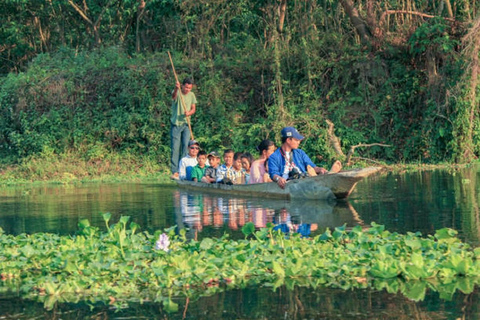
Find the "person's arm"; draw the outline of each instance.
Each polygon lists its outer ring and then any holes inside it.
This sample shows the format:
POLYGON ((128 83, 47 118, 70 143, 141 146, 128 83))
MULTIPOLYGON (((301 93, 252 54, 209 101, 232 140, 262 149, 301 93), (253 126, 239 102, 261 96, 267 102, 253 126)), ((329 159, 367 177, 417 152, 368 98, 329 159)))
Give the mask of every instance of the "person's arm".
POLYGON ((216 177, 217 169, 213 168, 214 167, 210 167, 206 169, 204 177, 201 179, 206 178, 205 179, 208 183, 212 183, 216 182, 216 177))
POLYGON ((287 181, 287 180, 282 177, 282 167, 281 163, 282 159, 281 155, 274 153, 269 157, 268 162, 269 173, 272 180, 277 183, 278 186, 283 189, 285 188, 287 181))
POLYGON ((217 169, 217 175, 216 182, 218 182, 222 181, 226 173, 226 169, 223 165, 221 166, 217 169))
POLYGON ((179 176, 180 180, 185 180, 186 178, 186 165, 182 158, 179 164, 179 176))
POLYGON ((303 168, 299 168, 304 172, 307 172, 307 166, 309 165, 314 169, 317 174, 324 174, 328 172, 329 171, 321 167, 319 167, 315 164, 313 162, 309 157, 303 150, 297 149, 296 152, 298 152, 298 157, 299 155, 301 162, 302 160, 303 168))
POLYGON ((297 161, 300 160, 302 164, 302 167, 299 167, 300 171, 301 169, 303 173, 307 171, 307 167, 309 164, 312 168, 316 168, 317 167, 309 157, 304 151, 300 149, 295 149, 297 150, 293 150, 294 157, 294 163, 298 163, 297 161), (299 159, 297 160, 297 155, 299 159))
POLYGON ((315 172, 318 174, 322 174, 329 173, 327 172, 329 171, 322 167, 317 167, 319 166, 315 167, 314 168, 315 172))
POLYGON ((196 110, 196 105, 194 104, 192 104, 189 112, 188 110, 185 114, 186 116, 190 116, 194 114, 195 114, 196 110))
POLYGON ((194 167, 192 170, 191 176, 191 180, 195 182, 198 182, 199 181, 198 178, 200 172, 194 167))
POLYGON ((185 113, 186 116, 190 116, 196 113, 196 108, 197 100, 195 94, 192 92, 191 92, 188 94, 192 96, 191 106, 190 104, 190 110, 186 112, 185 113))
POLYGON ((178 95, 178 91, 180 88, 181 87, 180 82, 177 81, 175 85, 175 87, 172 93, 172 100, 176 100, 178 95))
MULTIPOLYGON (((263 177, 260 171, 260 168, 259 161, 254 161, 250 169, 250 175, 249 184, 258 183, 260 183, 263 179, 263 177)), ((264 164, 263 162, 261 165, 264 164)))
POLYGON ((282 173, 280 172, 281 168, 281 162, 280 164, 281 159, 274 153, 268 158, 268 162, 269 174, 272 180, 275 181, 275 176, 282 176, 282 173))

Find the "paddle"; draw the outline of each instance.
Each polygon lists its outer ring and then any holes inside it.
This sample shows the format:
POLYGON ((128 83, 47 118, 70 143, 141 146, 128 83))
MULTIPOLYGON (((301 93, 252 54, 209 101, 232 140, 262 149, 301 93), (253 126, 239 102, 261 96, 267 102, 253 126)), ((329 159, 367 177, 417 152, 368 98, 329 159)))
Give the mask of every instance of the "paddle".
MULTIPOLYGON (((175 78, 176 82, 179 82, 178 79, 173 62, 172 58, 169 51, 167 51, 171 64, 175 78)), ((193 133, 191 128, 190 117, 188 116, 186 116, 186 118, 189 129, 191 136, 191 140, 195 140, 194 139, 193 133)), ((185 104, 182 93, 180 92, 180 98, 182 107, 185 114, 185 116, 187 112, 185 104)), ((181 89, 179 90, 181 91, 181 89)))

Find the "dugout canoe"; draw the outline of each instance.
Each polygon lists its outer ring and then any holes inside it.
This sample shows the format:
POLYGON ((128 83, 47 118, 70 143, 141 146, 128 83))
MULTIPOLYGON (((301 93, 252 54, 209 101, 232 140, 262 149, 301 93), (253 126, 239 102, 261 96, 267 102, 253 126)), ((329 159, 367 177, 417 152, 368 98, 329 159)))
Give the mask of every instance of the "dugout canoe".
POLYGON ((236 185, 212 184, 181 180, 176 180, 179 187, 189 190, 198 190, 204 192, 210 192, 236 195, 283 199, 304 199, 315 200, 344 199, 348 197, 354 189, 357 183, 363 179, 376 173, 382 170, 382 167, 370 167, 350 170, 337 173, 332 173, 294 180, 288 181, 287 186, 282 190, 275 182, 267 183, 236 185))

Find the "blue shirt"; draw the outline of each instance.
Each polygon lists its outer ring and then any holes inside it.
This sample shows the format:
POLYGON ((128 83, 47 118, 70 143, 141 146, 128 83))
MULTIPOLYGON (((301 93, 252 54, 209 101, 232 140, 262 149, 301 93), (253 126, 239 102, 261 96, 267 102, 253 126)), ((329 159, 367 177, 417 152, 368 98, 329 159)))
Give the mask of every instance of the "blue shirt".
MULTIPOLYGON (((268 159, 268 166, 269 174, 273 181, 274 174, 279 176, 282 177, 284 172, 286 162, 284 157, 281 152, 281 148, 278 148, 268 159)), ((302 173, 307 172, 307 166, 309 165, 314 168, 317 166, 315 165, 304 151, 300 149, 293 149, 291 152, 294 165, 299 169, 302 173)))

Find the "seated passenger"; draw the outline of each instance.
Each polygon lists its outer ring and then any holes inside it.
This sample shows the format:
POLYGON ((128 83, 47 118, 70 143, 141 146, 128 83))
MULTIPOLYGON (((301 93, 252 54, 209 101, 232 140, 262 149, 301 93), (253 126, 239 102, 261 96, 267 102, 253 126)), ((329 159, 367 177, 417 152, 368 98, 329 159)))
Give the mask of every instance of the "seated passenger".
POLYGON ((241 157, 242 166, 245 171, 245 183, 249 184, 250 176, 251 164, 252 164, 254 160, 252 155, 248 152, 244 153, 243 154, 241 157))
POLYGON ((236 152, 234 155, 233 161, 232 170, 231 170, 227 172, 227 178, 229 178, 233 185, 234 184, 245 184, 245 173, 246 173, 242 166, 242 160, 241 158, 243 154, 242 152, 236 152))
POLYGON ((266 139, 261 142, 257 148, 260 154, 260 158, 252 163, 250 170, 250 178, 248 183, 252 184, 255 183, 272 182, 268 174, 268 162, 267 160, 270 156, 276 149, 274 142, 266 139))
POLYGON ((188 154, 180 160, 179 167, 179 176, 180 180, 191 180, 191 174, 192 168, 196 166, 198 162, 197 160, 197 156, 200 149, 199 143, 198 142, 194 140, 190 140, 188 144, 188 154))
MULTIPOLYGON (((275 181, 280 188, 285 188, 287 181, 292 178, 292 176, 309 174, 310 175, 323 174, 330 173, 325 168, 317 167, 303 150, 299 149, 300 142, 305 138, 294 128, 292 127, 286 127, 281 130, 282 140, 282 146, 271 155, 268 160, 270 178, 275 181)), ((332 173, 338 172, 342 169, 342 165, 338 160, 332 166, 330 171, 332 173)))
POLYGON ((217 177, 216 182, 221 183, 231 184, 231 180, 230 182, 227 177, 227 172, 231 171, 232 169, 234 155, 234 151, 230 149, 226 149, 223 156, 224 158, 224 164, 218 167, 217 173, 217 177))
POLYGON ((198 163, 192 170, 191 176, 191 180, 197 182, 201 181, 205 174, 207 168, 206 164, 207 160, 207 153, 204 151, 199 151, 198 154, 197 159, 198 163))
POLYGON ((206 168, 205 174, 201 181, 207 183, 214 183, 216 182, 217 174, 218 167, 220 163, 220 155, 215 151, 214 151, 208 154, 208 160, 210 164, 210 166, 206 168))

